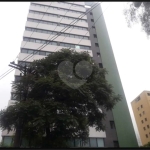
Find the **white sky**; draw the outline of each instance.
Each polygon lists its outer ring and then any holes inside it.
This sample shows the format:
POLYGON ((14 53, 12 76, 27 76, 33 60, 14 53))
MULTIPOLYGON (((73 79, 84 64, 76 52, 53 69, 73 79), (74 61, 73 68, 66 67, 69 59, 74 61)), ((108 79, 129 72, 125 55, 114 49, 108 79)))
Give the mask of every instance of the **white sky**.
MULTIPOLYGON (((111 42, 117 64, 120 76, 126 97, 132 116, 131 106, 130 102, 139 94, 144 90, 150 90, 150 83, 149 85, 150 79, 149 61, 150 51, 150 45, 145 33, 141 31, 140 25, 136 25, 132 28, 128 28, 123 13, 125 2, 102 2, 102 8, 104 11, 104 16, 107 28, 111 42)), ((24 30, 28 12, 29 6, 29 2, 0 2, 0 16, 1 20, 0 27, 0 43, 1 47, 0 54, 0 76, 6 71, 11 68, 7 65, 15 59, 19 52, 24 30)), ((11 85, 10 84, 14 78, 14 71, 8 75, 1 80, 0 81, 0 110, 6 107, 10 98, 11 85)))

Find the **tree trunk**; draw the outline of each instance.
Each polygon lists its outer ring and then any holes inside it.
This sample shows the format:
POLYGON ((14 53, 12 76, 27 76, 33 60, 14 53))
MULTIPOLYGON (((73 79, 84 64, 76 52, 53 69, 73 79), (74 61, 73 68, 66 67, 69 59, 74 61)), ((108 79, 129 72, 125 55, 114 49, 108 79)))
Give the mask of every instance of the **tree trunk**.
POLYGON ((21 132, 20 128, 16 128, 16 132, 14 138, 14 142, 13 147, 18 147, 19 149, 20 145, 21 137, 21 132))
POLYGON ((50 128, 48 126, 46 129, 46 135, 45 140, 43 140, 42 144, 43 142, 42 147, 43 148, 50 148, 50 128))

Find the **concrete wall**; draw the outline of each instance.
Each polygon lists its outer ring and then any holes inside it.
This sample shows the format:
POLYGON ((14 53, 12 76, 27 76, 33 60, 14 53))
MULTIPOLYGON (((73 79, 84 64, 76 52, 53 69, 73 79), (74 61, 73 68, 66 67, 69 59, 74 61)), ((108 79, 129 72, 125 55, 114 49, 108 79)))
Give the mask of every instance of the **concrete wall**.
MULTIPOLYGON (((137 141, 135 134, 135 133, 131 119, 131 118, 127 104, 127 103, 123 89, 119 75, 113 52, 111 45, 106 27, 106 26, 103 15, 102 15, 95 25, 98 38, 98 42, 100 47, 100 50, 102 61, 104 68, 106 68, 108 72, 108 74, 106 77, 106 78, 110 84, 112 84, 114 91, 116 94, 120 94, 122 96, 122 100, 116 104, 116 105, 113 110, 113 114, 116 127, 117 134, 118 138, 119 146, 122 147, 136 147, 138 146, 137 141)), ((96 21, 98 17, 102 14, 101 6, 97 6, 92 12, 93 12, 94 20, 96 21)), ((120 40, 119 36, 118 39, 119 40, 120 40)))
MULTIPOLYGON (((104 133, 105 133, 106 138, 104 138, 105 147, 114 147, 114 145, 113 141, 118 141, 116 131, 115 129, 111 129, 110 122, 111 121, 115 120, 114 119, 113 116, 112 111, 107 111, 109 112, 103 111, 106 113, 106 117, 104 121, 104 122, 106 129, 104 133)), ((95 28, 91 28, 93 25, 95 23, 90 20, 93 19, 94 19, 92 14, 88 13, 87 16, 88 23, 89 27, 90 37, 91 43, 91 47, 93 55, 93 58, 94 60, 97 64, 102 63, 101 55, 101 53, 99 57, 97 54, 98 53, 100 53, 100 48, 95 46, 95 43, 98 43, 98 37, 96 38, 95 39, 94 34, 97 35, 96 29, 95 28)))

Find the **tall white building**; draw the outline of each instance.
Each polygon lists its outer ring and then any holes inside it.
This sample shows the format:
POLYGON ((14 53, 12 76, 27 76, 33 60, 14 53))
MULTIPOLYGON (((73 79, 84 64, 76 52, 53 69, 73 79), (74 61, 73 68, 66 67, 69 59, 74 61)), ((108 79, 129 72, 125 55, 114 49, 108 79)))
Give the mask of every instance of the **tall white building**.
MULTIPOLYGON (((123 95, 123 101, 116 106, 114 111, 107 112, 107 117, 105 121, 106 127, 106 132, 96 132, 95 128, 90 128, 89 138, 89 142, 85 145, 75 140, 72 147, 80 147, 84 146, 89 147, 133 147, 137 145, 137 143, 131 119, 127 105, 119 76, 116 65, 108 35, 103 16, 98 20, 97 24, 94 24, 94 22, 102 13, 100 5, 87 14, 83 17, 78 22, 70 26, 70 23, 82 15, 87 11, 89 11, 90 7, 86 7, 86 5, 96 6, 96 3, 72 2, 31 2, 28 15, 24 33, 23 34, 23 38, 20 49, 20 53, 18 59, 18 63, 23 65, 28 64, 34 60, 44 58, 49 54, 57 51, 63 48, 69 47, 74 48, 77 52, 84 51, 88 51, 91 56, 100 67, 104 67, 110 72, 108 80, 114 87, 117 94, 123 95), (54 40, 48 44, 48 45, 41 49, 42 45, 50 41, 48 40, 54 40), (36 53, 32 57, 28 59, 28 55, 33 53, 34 52, 36 53), (63 33, 55 39, 55 35, 60 32, 63 33), (69 29, 64 28, 69 25, 70 27, 69 29), (123 107, 124 113, 120 112, 123 107), (117 117, 117 113, 122 115, 121 117, 118 115, 117 117), (115 70, 114 74, 111 69, 115 70), (113 83, 114 79, 117 83, 113 83), (128 123, 127 127, 125 119, 128 123), (121 118, 124 114, 124 119, 121 118), (119 118, 121 122, 119 124, 119 118), (111 75, 112 79, 109 78, 111 75), (40 49, 40 51, 36 51, 40 49), (105 60, 108 59, 108 61, 105 60), (116 76, 113 75, 116 74, 116 76), (130 135, 130 137, 127 136, 130 135)), ((8 133, 5 131, 3 131, 2 136, 5 144, 10 144, 12 139, 13 132, 8 133)), ((15 103, 15 98, 12 90, 11 98, 8 105, 15 103)), ((19 80, 20 76, 20 71, 16 69, 15 74, 15 80, 19 80)))

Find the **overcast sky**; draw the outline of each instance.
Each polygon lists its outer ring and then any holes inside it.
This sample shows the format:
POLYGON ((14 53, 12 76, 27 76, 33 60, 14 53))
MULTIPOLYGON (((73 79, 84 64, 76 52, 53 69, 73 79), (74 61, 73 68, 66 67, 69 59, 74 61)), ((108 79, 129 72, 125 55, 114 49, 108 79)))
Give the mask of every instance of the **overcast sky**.
MULTIPOLYGON (((150 73, 149 66, 150 46, 149 41, 146 36, 144 32, 141 31, 140 25, 136 25, 132 28, 128 28, 123 14, 123 10, 126 3, 120 2, 102 2, 102 8, 104 11, 104 16, 111 43, 117 64, 120 76, 126 97, 130 110, 132 116, 131 106, 130 102, 139 94, 144 90, 150 90, 150 73)), ((1 17, 0 29, 0 76, 6 71, 11 68, 7 65, 16 58, 19 53, 24 30, 28 12, 30 2, 0 2, 0 19, 1 17)), ((1 80, 0 81, 0 110, 6 107, 10 98, 11 84, 14 78, 14 71, 8 75, 1 80)))

